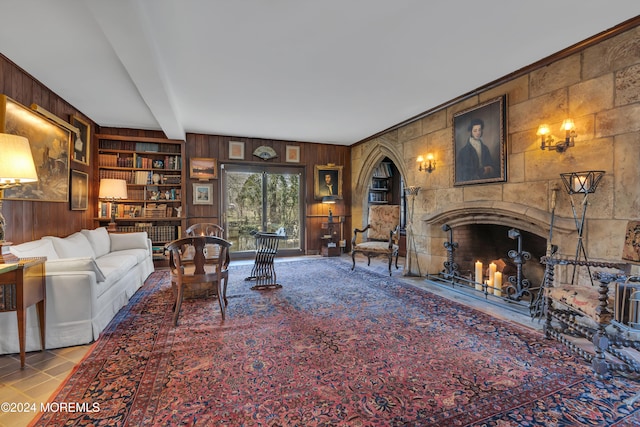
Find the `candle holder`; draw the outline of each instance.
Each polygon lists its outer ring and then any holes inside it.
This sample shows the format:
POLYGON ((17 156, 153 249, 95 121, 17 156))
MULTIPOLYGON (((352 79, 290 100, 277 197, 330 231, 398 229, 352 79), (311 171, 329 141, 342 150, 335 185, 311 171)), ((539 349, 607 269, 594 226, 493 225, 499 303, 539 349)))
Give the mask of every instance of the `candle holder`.
POLYGON ((517 250, 510 250, 507 255, 512 259, 513 259, 517 269, 516 276, 509 276, 508 280, 509 284, 506 287, 507 296, 511 299, 520 300, 524 295, 531 296, 530 288, 531 284, 529 280, 523 277, 522 269, 524 264, 531 259, 531 253, 522 250, 522 238, 520 230, 514 229, 508 230, 508 237, 517 241, 517 250))
MULTIPOLYGON (((605 172, 603 171, 582 171, 580 172, 573 172, 560 174, 566 189, 570 197, 572 211, 578 233, 578 239, 575 256, 575 262, 579 261, 581 257, 584 257, 584 261, 588 261, 588 257, 584 246, 583 239, 584 228, 589 194, 594 193, 605 172), (583 194, 582 207, 582 211, 580 216, 578 215, 575 202, 572 196, 576 194, 583 194)), ((578 265, 574 264, 571 282, 572 286, 574 284, 578 265)), ((592 286, 594 286, 593 278, 590 269, 589 265, 587 265, 588 274, 590 278, 592 286)))
POLYGON ((408 234, 407 244, 408 248, 407 253, 407 270, 405 273, 406 276, 414 276, 421 277, 421 273, 419 264, 419 260, 417 255, 417 251, 413 229, 413 219, 415 198, 421 187, 415 186, 410 186, 405 188, 405 194, 411 197, 411 202, 410 217, 407 228, 408 234), (416 276, 412 271, 412 259, 415 255, 418 273, 416 276))
POLYGON ((458 264, 454 260, 454 252, 458 247, 458 243, 453 241, 453 233, 452 229, 447 223, 442 226, 442 231, 448 232, 448 241, 444 243, 444 247, 446 248, 447 252, 447 261, 444 262, 444 266, 445 268, 444 273, 448 278, 452 279, 459 276, 459 268, 458 264))

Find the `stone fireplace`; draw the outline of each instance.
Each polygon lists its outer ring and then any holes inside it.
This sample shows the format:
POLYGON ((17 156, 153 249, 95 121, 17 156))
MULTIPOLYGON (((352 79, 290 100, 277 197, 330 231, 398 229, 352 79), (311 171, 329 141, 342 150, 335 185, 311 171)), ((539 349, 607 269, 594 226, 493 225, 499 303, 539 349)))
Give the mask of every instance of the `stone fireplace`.
POLYGON ((545 210, 516 203, 488 201, 476 201, 452 205, 447 209, 422 217, 422 229, 426 234, 424 241, 429 243, 429 256, 420 260, 422 265, 429 265, 428 275, 435 276, 447 270, 446 263, 451 255, 458 268, 456 273, 461 279, 457 285, 474 289, 475 277, 475 262, 481 261, 485 270, 491 262, 497 262, 499 270, 504 269, 504 283, 511 275, 516 280, 527 279, 526 290, 533 290, 519 295, 520 288, 512 294, 526 305, 530 303, 540 287, 544 276, 544 265, 540 264, 540 258, 546 254, 550 228, 553 219, 553 244, 562 241, 565 249, 570 248, 575 240, 576 226, 574 218, 553 217, 545 210), (446 251, 449 240, 458 244, 453 253, 446 251), (529 253, 525 259, 521 256, 524 252, 529 253))

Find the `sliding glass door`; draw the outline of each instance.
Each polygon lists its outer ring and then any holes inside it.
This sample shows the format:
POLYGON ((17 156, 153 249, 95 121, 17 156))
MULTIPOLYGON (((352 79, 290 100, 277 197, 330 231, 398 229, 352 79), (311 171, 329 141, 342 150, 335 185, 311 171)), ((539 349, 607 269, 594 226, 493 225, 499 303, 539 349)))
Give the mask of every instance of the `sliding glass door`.
POLYGON ((304 221, 303 223, 303 167, 254 166, 223 164, 221 170, 223 224, 227 238, 233 243, 232 252, 250 254, 255 248, 255 239, 252 233, 259 231, 286 234, 287 239, 280 242, 279 252, 283 254, 303 254, 304 221))

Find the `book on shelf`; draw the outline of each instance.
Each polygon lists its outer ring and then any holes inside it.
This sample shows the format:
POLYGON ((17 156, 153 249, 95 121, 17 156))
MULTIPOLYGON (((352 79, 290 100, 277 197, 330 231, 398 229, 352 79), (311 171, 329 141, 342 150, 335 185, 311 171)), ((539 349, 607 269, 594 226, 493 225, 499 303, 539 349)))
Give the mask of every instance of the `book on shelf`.
POLYGON ((394 175, 391 168, 391 164, 387 162, 382 162, 374 169, 373 173, 373 177, 380 178, 388 178, 394 175))

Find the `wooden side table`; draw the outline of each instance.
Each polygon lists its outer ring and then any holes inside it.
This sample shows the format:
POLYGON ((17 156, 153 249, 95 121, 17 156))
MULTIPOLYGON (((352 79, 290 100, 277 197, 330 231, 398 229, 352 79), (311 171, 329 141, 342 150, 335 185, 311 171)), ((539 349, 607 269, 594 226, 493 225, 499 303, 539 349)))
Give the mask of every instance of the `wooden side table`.
POLYGON ((26 311, 29 306, 36 304, 39 323, 40 335, 42 349, 45 350, 45 322, 46 290, 45 267, 46 257, 20 259, 17 263, 7 264, 0 264, 0 312, 16 311, 17 316, 21 369, 25 367, 26 327, 26 311))

